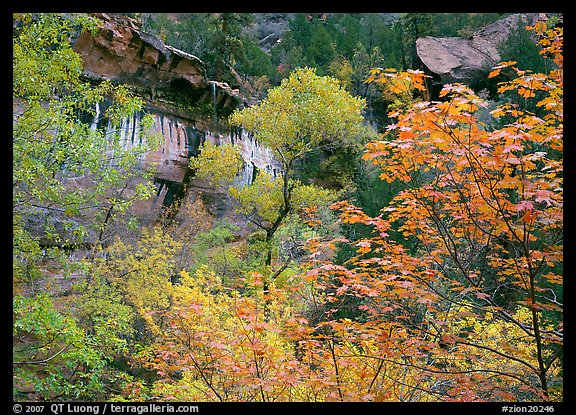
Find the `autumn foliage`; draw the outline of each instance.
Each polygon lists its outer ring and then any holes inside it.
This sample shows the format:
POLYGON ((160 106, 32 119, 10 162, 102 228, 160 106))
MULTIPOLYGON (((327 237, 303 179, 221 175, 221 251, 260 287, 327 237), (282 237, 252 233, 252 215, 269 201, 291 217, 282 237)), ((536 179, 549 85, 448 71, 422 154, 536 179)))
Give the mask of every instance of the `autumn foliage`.
MULTIPOLYGON (((498 93, 509 93, 505 103, 493 108, 464 84, 444 85, 438 101, 413 101, 411 105, 401 105, 390 115, 395 121, 381 138, 368 144, 363 158, 381 169, 381 180, 404 183, 403 190, 374 218, 345 200, 332 205, 342 224, 369 227, 373 234, 359 240, 311 238, 308 243, 311 254, 303 273, 263 294, 258 273, 244 280, 251 297, 225 290, 208 270, 200 271, 194 278, 183 273, 184 283, 177 288, 171 310, 150 315, 149 320, 161 336, 149 364, 165 376, 155 384, 155 396, 174 400, 263 401, 501 401, 562 400, 563 353, 562 296, 563 238, 563 194, 562 29, 549 29, 542 23, 532 28, 541 40, 542 50, 557 66, 548 74, 527 72, 506 61, 495 68, 489 77, 501 77, 498 93), (344 264, 337 264, 330 254, 343 245, 355 246, 356 255, 344 264), (338 312, 351 304, 356 308, 355 318, 338 317, 338 312), (273 315, 266 317, 263 311, 264 295, 271 297, 273 315)), ((425 89, 425 75, 417 70, 406 73, 374 70, 369 81, 393 86, 387 90, 398 93, 403 85, 411 92, 425 89)))
MULTIPOLYGON (((362 103, 340 90, 336 81, 318 76, 311 70, 296 72, 260 106, 232 116, 244 128, 252 127, 284 164, 280 178, 261 173, 252 184, 229 192, 248 221, 264 234, 259 245, 234 239, 227 228, 213 226, 197 209, 185 243, 172 237, 168 228, 142 229, 133 243, 118 239, 94 252, 80 282, 72 286, 66 296, 52 300, 43 295, 30 299, 14 291, 14 389, 42 400, 109 398, 113 401, 232 402, 285 402, 368 401, 372 402, 533 401, 563 401, 563 30, 540 21, 531 28, 551 66, 549 73, 536 73, 517 67, 515 62, 501 62, 488 76, 497 86, 497 104, 461 84, 444 85, 436 101, 429 98, 428 77, 421 71, 372 70, 367 79, 390 101, 389 123, 383 135, 365 145, 361 163, 377 170, 381 181, 401 190, 374 216, 339 194, 295 179, 295 168, 313 149, 353 145, 360 134, 362 103), (304 252, 283 259, 279 238, 295 229, 306 242, 304 252)), ((233 181, 242 159, 233 149, 206 145, 204 156, 191 163, 213 180, 233 181)))

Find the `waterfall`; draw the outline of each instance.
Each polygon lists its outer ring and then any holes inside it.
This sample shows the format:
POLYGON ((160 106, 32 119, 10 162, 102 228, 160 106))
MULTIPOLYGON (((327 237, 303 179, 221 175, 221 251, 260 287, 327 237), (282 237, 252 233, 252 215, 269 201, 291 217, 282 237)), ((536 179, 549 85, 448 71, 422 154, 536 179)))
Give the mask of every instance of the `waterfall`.
POLYGON ((130 126, 130 118, 124 117, 123 116, 120 126, 119 125, 120 131, 120 135, 119 140, 122 150, 127 150, 131 147, 128 143, 128 133, 130 126))
POLYGON ((98 102, 96 102, 96 112, 92 122, 90 126, 90 128, 92 131, 96 131, 100 115, 100 107, 98 102))
POLYGON ((217 107, 216 90, 216 83, 214 82, 212 82, 213 98, 213 106, 214 114, 215 118, 217 114, 217 107))

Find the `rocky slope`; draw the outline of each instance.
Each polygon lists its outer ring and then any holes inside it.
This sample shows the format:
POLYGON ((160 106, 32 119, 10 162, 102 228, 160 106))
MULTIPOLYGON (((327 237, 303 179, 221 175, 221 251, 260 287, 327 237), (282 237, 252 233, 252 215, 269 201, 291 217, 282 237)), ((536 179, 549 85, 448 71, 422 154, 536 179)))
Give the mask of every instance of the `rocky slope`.
POLYGON ((471 85, 486 77, 492 67, 498 64, 501 60, 498 48, 500 44, 506 40, 509 35, 516 27, 520 19, 526 24, 532 24, 536 21, 545 18, 544 14, 536 13, 514 14, 487 26, 474 32, 470 38, 450 37, 441 38, 435 37, 423 37, 416 40, 417 54, 428 71, 432 73, 437 83, 442 84, 460 82, 471 85))

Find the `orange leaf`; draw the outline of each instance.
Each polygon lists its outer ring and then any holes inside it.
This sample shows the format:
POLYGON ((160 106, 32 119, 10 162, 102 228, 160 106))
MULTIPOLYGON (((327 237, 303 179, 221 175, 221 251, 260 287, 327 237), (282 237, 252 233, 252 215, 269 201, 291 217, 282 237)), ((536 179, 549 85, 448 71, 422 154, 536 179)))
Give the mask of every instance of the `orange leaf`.
POLYGON ((488 78, 491 78, 496 76, 499 75, 499 74, 501 70, 499 67, 498 69, 496 69, 489 73, 488 78))

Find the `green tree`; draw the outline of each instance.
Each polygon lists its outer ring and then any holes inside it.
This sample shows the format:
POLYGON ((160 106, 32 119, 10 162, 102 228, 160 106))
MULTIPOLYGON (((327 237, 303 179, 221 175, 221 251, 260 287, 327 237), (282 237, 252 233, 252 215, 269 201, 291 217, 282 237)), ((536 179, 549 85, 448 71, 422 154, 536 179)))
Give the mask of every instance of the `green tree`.
POLYGON ((470 37, 474 31, 490 24, 509 15, 509 13, 431 13, 432 25, 432 31, 431 36, 442 37, 470 37))
POLYGON ((289 30, 285 36, 285 49, 288 50, 294 47, 301 47, 305 50, 313 33, 313 28, 310 22, 306 19, 306 15, 302 13, 298 13, 293 19, 289 21, 289 30))
POLYGON ((178 15, 178 19, 174 19, 168 13, 156 13, 144 14, 141 17, 143 30, 157 36, 165 43, 172 46, 192 54, 204 60, 208 47, 209 21, 207 13, 183 13, 178 15))
POLYGON ((320 74, 324 74, 328 68, 328 66, 337 55, 334 39, 330 33, 322 23, 316 23, 315 28, 310 39, 308 41, 307 55, 309 56, 311 61, 318 69, 317 69, 320 74))
MULTIPOLYGON (((34 399, 74 399, 93 400, 101 397, 106 383, 116 381, 108 366, 110 349, 119 350, 122 342, 110 332, 107 321, 94 317, 91 328, 83 327, 68 310, 60 309, 62 302, 51 294, 65 290, 57 282, 70 283, 65 279, 73 268, 68 253, 86 245, 98 246, 102 241, 104 229, 119 215, 125 214, 134 199, 147 197, 153 188, 145 173, 136 168, 140 156, 152 147, 154 140, 145 133, 151 119, 146 116, 137 134, 142 134, 144 144, 127 150, 120 129, 104 131, 90 126, 82 121, 96 116, 95 105, 106 99, 111 102, 104 115, 110 119, 110 126, 119 125, 143 107, 143 102, 124 87, 105 82, 95 86, 82 79, 82 60, 71 46, 70 39, 80 30, 97 30, 96 22, 82 14, 41 13, 37 14, 14 14, 13 22, 13 198, 14 390, 14 396, 21 398, 33 388, 36 392, 34 399)), ((84 275, 81 267, 75 277, 84 275)))
POLYGON ((550 68, 546 67, 547 61, 540 53, 540 49, 537 44, 537 41, 529 30, 526 29, 526 24, 522 19, 518 19, 517 26, 511 32, 505 41, 499 46, 499 50, 502 61, 516 61, 518 66, 523 69, 539 73, 546 73, 550 68))
POLYGON ((362 16, 360 32, 355 44, 353 46, 354 50, 357 46, 358 42, 362 42, 363 46, 369 51, 376 47, 383 48, 395 43, 390 41, 388 33, 391 31, 390 23, 386 22, 382 15, 377 13, 367 13, 362 16))
POLYGON ((228 81, 228 79, 224 79, 224 74, 225 68, 229 65, 233 66, 236 61, 242 57, 243 49, 243 43, 240 35, 241 31, 252 19, 251 14, 245 13, 215 13, 210 15, 208 19, 210 28, 207 43, 208 49, 211 53, 216 66, 215 81, 228 81))
MULTIPOLYGON (((68 39, 79 26, 96 28, 84 15, 41 14, 32 16, 25 15, 18 18, 13 39, 13 198, 14 226, 18 228, 25 225, 26 221, 42 219, 47 228, 44 235, 48 245, 75 247, 83 243, 90 231, 96 244, 102 240, 104 228, 110 224, 115 215, 126 212, 133 200, 149 196, 153 190, 149 175, 135 167, 141 156, 156 144, 151 135, 142 138, 143 144, 127 149, 122 134, 124 130, 120 126, 144 105, 142 100, 136 97, 125 87, 104 82, 95 87, 81 78, 82 64, 80 57, 71 47, 68 39), (110 99, 112 103, 101 116, 108 117, 110 126, 119 126, 105 131, 94 128, 82 121, 86 115, 94 118, 96 105, 106 99, 110 99), (62 224, 63 231, 54 229, 62 224)), ((144 136, 151 123, 151 117, 145 117, 136 133, 144 136)), ((22 235, 19 229, 14 234, 22 235)))
MULTIPOLYGON (((261 104, 235 111, 230 117, 231 124, 251 131, 260 144, 270 149, 282 167, 278 177, 274 177, 264 172, 259 173, 251 185, 243 187, 231 187, 231 194, 238 202, 238 210, 264 233, 265 253, 265 265, 274 279, 279 273, 272 273, 273 257, 273 240, 276 233, 291 213, 306 212, 307 208, 325 204, 335 197, 334 193, 313 185, 303 184, 295 177, 298 164, 307 155, 321 148, 342 148, 358 146, 364 131, 362 112, 365 104, 363 99, 354 97, 342 88, 338 80, 330 77, 317 75, 315 69, 303 68, 295 71, 277 87, 270 90, 268 96, 261 104)), ((199 157, 191 161, 192 167, 199 168, 198 176, 222 180, 223 169, 214 157, 214 147, 209 147, 205 154, 203 150, 199 157)), ((218 150, 228 166, 234 158, 231 146, 220 146, 218 150)), ((241 163, 237 163, 236 173, 240 168, 241 163)))
POLYGON ((101 345, 110 340, 101 335, 106 328, 106 322, 100 321, 93 334, 86 333, 73 318, 58 310, 53 301, 46 293, 33 297, 17 296, 13 297, 13 336, 14 340, 13 355, 13 397, 17 400, 38 400, 53 401, 58 399, 69 400, 100 400, 105 392, 106 379, 112 380, 115 375, 109 373, 108 366, 111 357, 101 345))
POLYGON ((282 52, 276 51, 277 56, 280 55, 281 64, 287 65, 289 71, 306 66, 315 67, 320 75, 326 74, 329 65, 336 56, 337 33, 331 22, 319 20, 305 14, 297 14, 289 23, 289 30, 284 36, 284 38, 279 48, 282 52))
POLYGON ((353 53, 353 50, 361 38, 362 24, 358 16, 348 13, 336 13, 333 18, 336 22, 337 27, 341 29, 341 30, 336 31, 335 41, 336 39, 336 49, 340 55, 348 59, 350 59, 353 53))
POLYGON ((243 41, 243 50, 242 57, 238 63, 237 68, 239 72, 247 76, 266 76, 270 79, 273 75, 275 70, 268 55, 259 47, 255 40, 251 38, 248 38, 243 41))
POLYGON ((362 43, 358 43, 354 51, 351 63, 353 68, 351 76, 351 91, 356 95, 366 98, 369 110, 372 111, 375 105, 377 108, 379 98, 370 84, 365 82, 369 75, 371 69, 375 67, 381 67, 384 63, 384 58, 379 47, 375 47, 369 52, 362 43))
POLYGON ((406 13, 401 16, 398 22, 402 30, 402 37, 401 41, 403 44, 407 66, 403 69, 419 69, 420 61, 416 49, 416 40, 419 38, 431 35, 432 31, 432 21, 431 14, 427 13, 406 13))

